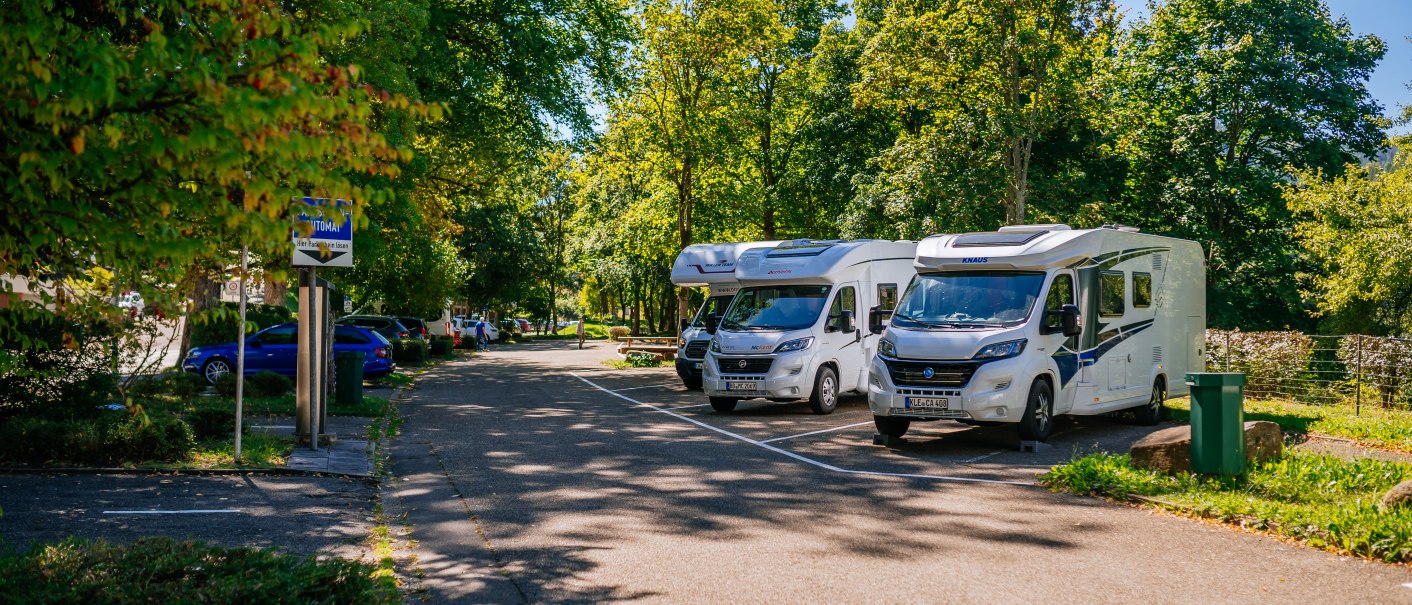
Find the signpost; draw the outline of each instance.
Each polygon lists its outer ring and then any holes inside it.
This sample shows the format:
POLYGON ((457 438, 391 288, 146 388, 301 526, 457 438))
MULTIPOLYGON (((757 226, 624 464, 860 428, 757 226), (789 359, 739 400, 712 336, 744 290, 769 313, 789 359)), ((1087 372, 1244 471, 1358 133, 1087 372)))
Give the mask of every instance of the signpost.
POLYGON ((307 439, 310 447, 316 451, 323 436, 328 370, 332 347, 331 296, 332 284, 317 278, 317 267, 351 267, 353 263, 352 222, 350 213, 342 209, 350 204, 346 201, 306 197, 302 201, 312 208, 298 215, 292 235, 293 245, 293 266, 299 267, 299 314, 296 413, 296 437, 307 439), (341 218, 326 216, 325 208, 343 212, 341 218))

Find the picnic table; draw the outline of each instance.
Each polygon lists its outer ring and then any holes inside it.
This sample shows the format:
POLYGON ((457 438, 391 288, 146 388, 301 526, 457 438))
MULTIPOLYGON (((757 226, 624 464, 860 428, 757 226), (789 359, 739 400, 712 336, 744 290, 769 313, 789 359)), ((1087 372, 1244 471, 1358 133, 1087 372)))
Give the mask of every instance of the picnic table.
POLYGON ((626 356, 631 351, 642 351, 660 355, 664 360, 673 360, 678 349, 678 337, 654 337, 624 336, 619 338, 618 354, 626 356))

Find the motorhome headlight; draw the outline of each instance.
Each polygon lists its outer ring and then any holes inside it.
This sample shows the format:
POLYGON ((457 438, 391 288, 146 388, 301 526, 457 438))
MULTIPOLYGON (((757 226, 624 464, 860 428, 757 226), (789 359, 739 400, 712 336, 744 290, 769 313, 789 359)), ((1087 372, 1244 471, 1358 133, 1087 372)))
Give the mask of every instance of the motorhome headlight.
POLYGON ((884 338, 879 341, 877 352, 878 354, 890 357, 896 357, 896 353, 895 344, 891 341, 884 338))
POLYGON ((781 344, 775 349, 774 353, 780 353, 803 350, 811 346, 814 339, 811 335, 810 337, 801 338, 785 342, 781 344))
POLYGON ((709 350, 712 352, 721 353, 721 348, 718 340, 713 339, 710 341, 709 350))
POLYGON ((982 348, 974 357, 974 359, 1000 359, 1014 357, 1020 354, 1023 350, 1027 342, 1027 339, 1020 339, 1016 340, 1008 341, 988 345, 982 348))

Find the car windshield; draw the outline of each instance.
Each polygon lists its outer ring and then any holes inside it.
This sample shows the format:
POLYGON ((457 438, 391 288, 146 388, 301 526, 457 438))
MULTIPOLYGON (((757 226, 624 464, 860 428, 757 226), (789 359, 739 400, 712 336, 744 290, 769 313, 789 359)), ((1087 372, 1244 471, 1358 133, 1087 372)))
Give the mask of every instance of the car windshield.
POLYGON ((892 325, 903 328, 963 329, 1013 326, 1024 322, 1038 297, 1045 276, 1043 272, 988 271, 984 272, 953 272, 917 276, 909 286, 892 318, 892 325))
POLYGON ((728 306, 734 295, 727 295, 725 296, 713 296, 708 298, 699 310, 690 327, 699 328, 704 328, 706 325, 706 319, 713 315, 722 315, 728 306))
POLYGON ((830 290, 830 286, 806 285, 770 286, 745 288, 735 295, 720 326, 729 330, 788 330, 806 328, 813 325, 824 307, 830 290))

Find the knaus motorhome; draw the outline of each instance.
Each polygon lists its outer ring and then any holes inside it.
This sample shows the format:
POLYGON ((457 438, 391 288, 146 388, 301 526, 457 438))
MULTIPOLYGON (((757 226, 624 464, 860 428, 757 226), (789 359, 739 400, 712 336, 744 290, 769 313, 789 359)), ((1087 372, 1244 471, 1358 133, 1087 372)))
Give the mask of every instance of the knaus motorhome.
POLYGON ((837 241, 793 240, 771 248, 752 249, 741 254, 735 273, 741 287, 719 322, 704 363, 704 388, 715 411, 730 412, 741 399, 766 398, 777 402, 807 399, 817 415, 833 412, 840 394, 866 390, 868 366, 879 336, 858 327, 859 311, 873 307, 892 308, 900 288, 912 280, 916 243, 873 240, 837 241))
MULTIPOLYGON (((1127 226, 1073 231, 1066 225, 1008 226, 997 232, 931 236, 917 245, 916 276, 894 311, 871 367, 869 401, 879 433, 900 438, 914 421, 949 419, 978 424, 1015 423, 1023 439, 1046 440, 1055 414, 1092 415, 1131 409, 1143 424, 1159 422, 1164 397, 1186 393, 1184 373, 1204 370, 1205 272, 1201 247, 1195 242, 1143 234, 1127 226)), ((870 319, 870 328, 882 332, 882 313, 870 319)))
POLYGON ((693 319, 683 327, 675 364, 677 373, 688 389, 702 388, 702 366, 712 336, 706 329, 707 318, 721 316, 739 287, 735 274, 736 263, 742 252, 754 248, 775 247, 780 241, 757 242, 695 244, 685 247, 674 261, 671 276, 672 283, 680 287, 709 287, 709 295, 693 319))

